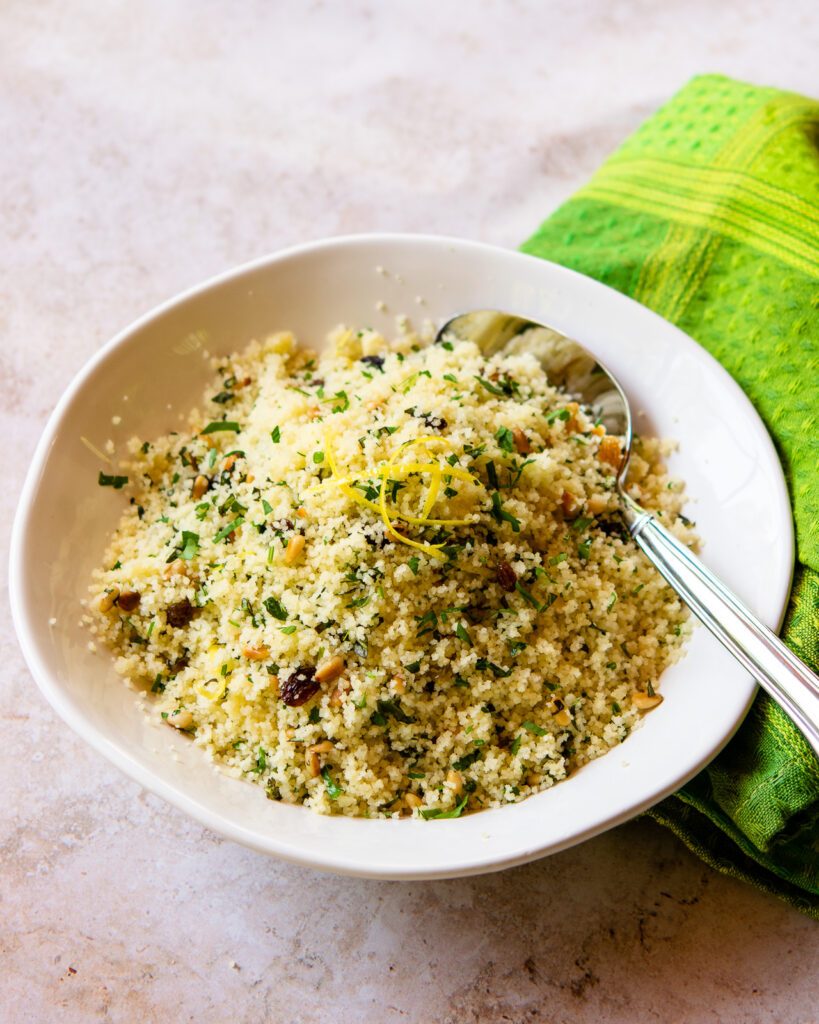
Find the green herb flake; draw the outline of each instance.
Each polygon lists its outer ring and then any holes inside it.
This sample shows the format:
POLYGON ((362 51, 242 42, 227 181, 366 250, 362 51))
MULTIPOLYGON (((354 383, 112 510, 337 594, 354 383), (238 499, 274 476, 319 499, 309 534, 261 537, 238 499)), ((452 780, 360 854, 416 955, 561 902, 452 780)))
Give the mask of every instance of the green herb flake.
POLYGON ((259 746, 255 762, 255 766, 253 770, 257 773, 263 772, 267 766, 267 753, 263 747, 259 746))
POLYGON ((230 432, 239 433, 241 429, 239 423, 234 421, 223 420, 221 421, 214 421, 208 424, 200 433, 206 435, 218 432, 230 432))
POLYGON ((536 736, 541 737, 546 735, 547 731, 533 722, 529 721, 522 723, 522 728, 536 736))
POLYGON ((511 745, 510 750, 512 756, 516 756, 519 752, 522 740, 522 736, 518 734, 511 745))
POLYGON ((214 539, 214 544, 224 540, 244 523, 244 518, 239 516, 217 533, 214 539))
POLYGON ((567 560, 568 556, 565 552, 562 552, 557 555, 549 558, 549 565, 555 566, 567 560))
POLYGON ((182 536, 182 544, 178 551, 178 557, 183 560, 191 560, 198 554, 199 544, 199 538, 198 534, 187 531, 183 531, 182 536))
POLYGON ((281 439, 281 432, 279 426, 275 426, 271 432, 271 438, 274 443, 278 444, 281 439))
POLYGON ((287 610, 276 597, 270 596, 263 601, 264 607, 272 617, 280 621, 286 621, 288 617, 287 610))
POLYGON ((326 765, 321 768, 321 774, 328 796, 330 800, 335 800, 342 794, 343 790, 335 781, 332 776, 329 766, 326 765))
POLYGON ((280 632, 286 635, 292 635, 296 631, 297 627, 295 624, 283 627, 280 627, 280 632))
POLYGON ((121 489, 127 484, 129 479, 128 476, 108 475, 100 471, 98 478, 98 486, 109 486, 117 490, 121 489))
POLYGON ((455 629, 455 632, 459 639, 471 647, 473 646, 473 642, 464 623, 458 623, 455 629))
POLYGON ((440 808, 433 808, 421 809, 420 816, 426 820, 436 820, 457 818, 460 817, 466 807, 470 793, 467 793, 455 808, 446 811, 440 808))
POLYGON ((418 574, 420 561, 418 556, 413 556, 408 559, 408 564, 414 576, 418 574))
POLYGON ((494 436, 497 441, 500 449, 509 453, 514 452, 514 439, 512 431, 508 427, 500 426, 494 436))
POLYGON ((492 506, 491 513, 498 523, 508 522, 515 533, 520 532, 520 521, 503 508, 503 503, 498 491, 494 491, 491 496, 492 506))
POLYGON ((479 759, 481 755, 480 749, 476 749, 453 762, 452 767, 457 771, 464 771, 467 769, 479 759))

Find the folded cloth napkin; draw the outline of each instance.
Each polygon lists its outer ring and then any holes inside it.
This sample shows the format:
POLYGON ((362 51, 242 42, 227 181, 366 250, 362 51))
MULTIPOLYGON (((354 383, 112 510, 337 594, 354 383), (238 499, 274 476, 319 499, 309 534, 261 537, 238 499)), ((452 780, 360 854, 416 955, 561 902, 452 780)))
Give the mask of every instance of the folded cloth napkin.
MULTIPOLYGON (((816 671, 819 665, 819 101, 711 75, 695 78, 627 140, 578 193, 554 213, 522 247, 524 251, 563 264, 624 292, 681 327, 714 355, 743 387, 775 440, 789 484, 796 524, 797 558, 792 595, 782 636, 791 648, 816 671)), ((819 919, 819 763, 803 737, 782 710, 761 692, 736 736, 712 764, 679 791, 647 813, 674 832, 709 865, 781 897, 819 919)))

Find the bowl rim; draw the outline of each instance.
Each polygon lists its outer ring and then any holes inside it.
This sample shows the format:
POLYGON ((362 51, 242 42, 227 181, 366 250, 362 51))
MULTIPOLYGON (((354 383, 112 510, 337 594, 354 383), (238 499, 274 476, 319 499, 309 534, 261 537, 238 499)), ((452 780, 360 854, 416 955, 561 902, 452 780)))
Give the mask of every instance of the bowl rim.
MULTIPOLYGON (((654 317, 676 332, 678 343, 706 362, 724 387, 745 404, 757 428, 757 441, 782 483, 774 497, 777 519, 786 525, 780 559, 789 569, 772 589, 771 605, 779 610, 771 628, 779 629, 787 608, 794 569, 794 526, 787 485, 774 444, 746 393, 717 360, 684 331, 622 293, 576 271, 537 256, 478 241, 428 233, 371 232, 328 237, 280 249, 231 267, 162 301, 117 332, 92 355, 73 376, 47 420, 31 458, 14 516, 9 549, 9 592, 13 626, 26 663, 42 694, 62 719, 81 738, 140 786, 172 804, 211 830, 255 850, 291 863, 349 876, 379 879, 440 879, 485 873, 520 865, 567 848, 637 816, 684 785, 718 754, 739 728, 758 690, 749 676, 743 710, 720 744, 681 773, 675 780, 639 803, 596 820, 594 825, 559 842, 549 841, 529 846, 512 855, 488 854, 459 866, 456 862, 440 870, 370 866, 323 851, 319 846, 309 851, 296 850, 274 838, 262 840, 256 833, 232 823, 164 781, 162 777, 133 760, 73 706, 41 656, 25 596, 24 538, 47 457, 65 412, 91 376, 128 338, 173 308, 215 288, 267 267, 318 251, 360 245, 425 245, 450 246, 549 265, 551 272, 604 290, 624 305, 640 307, 642 316, 654 317)), ((438 823, 437 827, 457 827, 456 821, 438 823)))

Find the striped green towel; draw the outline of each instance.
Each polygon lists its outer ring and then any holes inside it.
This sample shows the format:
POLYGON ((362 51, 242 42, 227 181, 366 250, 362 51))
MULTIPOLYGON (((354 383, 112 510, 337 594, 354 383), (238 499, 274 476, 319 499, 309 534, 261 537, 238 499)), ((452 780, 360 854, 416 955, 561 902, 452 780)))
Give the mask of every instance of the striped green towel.
MULTIPOLYGON (((743 84, 718 75, 695 78, 626 141, 584 188, 549 218, 522 249, 563 264, 624 292, 676 324, 706 347, 744 388, 776 442, 788 480, 795 516, 798 556, 792 596, 783 635, 790 647, 815 670, 819 667, 819 223, 819 103, 794 94, 743 84)), ((811 915, 819 918, 819 763, 795 726, 771 700, 760 694, 736 737, 713 763, 683 789, 648 812, 713 867, 780 896, 811 915)))

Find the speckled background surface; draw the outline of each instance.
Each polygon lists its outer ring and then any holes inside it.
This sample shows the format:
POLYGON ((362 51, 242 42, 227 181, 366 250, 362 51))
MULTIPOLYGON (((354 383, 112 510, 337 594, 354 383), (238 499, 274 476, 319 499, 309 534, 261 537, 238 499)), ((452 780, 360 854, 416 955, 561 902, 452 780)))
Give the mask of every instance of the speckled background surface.
POLYGON ((25 669, 9 624, 5 565, 10 521, 29 457, 47 415, 75 371, 115 331, 160 300, 230 265, 285 245, 331 234, 382 229, 442 232, 514 246, 658 104, 697 71, 718 71, 819 95, 819 16, 814 2, 649 2, 296 3, 147 0, 141 4, 7 0, 0 8, 0 364, 5 471, 0 497, 3 554, 0 713, 0 1021, 23 1022, 424 1022, 809 1022, 816 1020, 817 925, 764 895, 712 873, 652 823, 633 823, 550 859, 496 876, 427 884, 377 883, 334 878, 274 862, 217 838, 144 793, 74 737, 44 703, 25 669))

